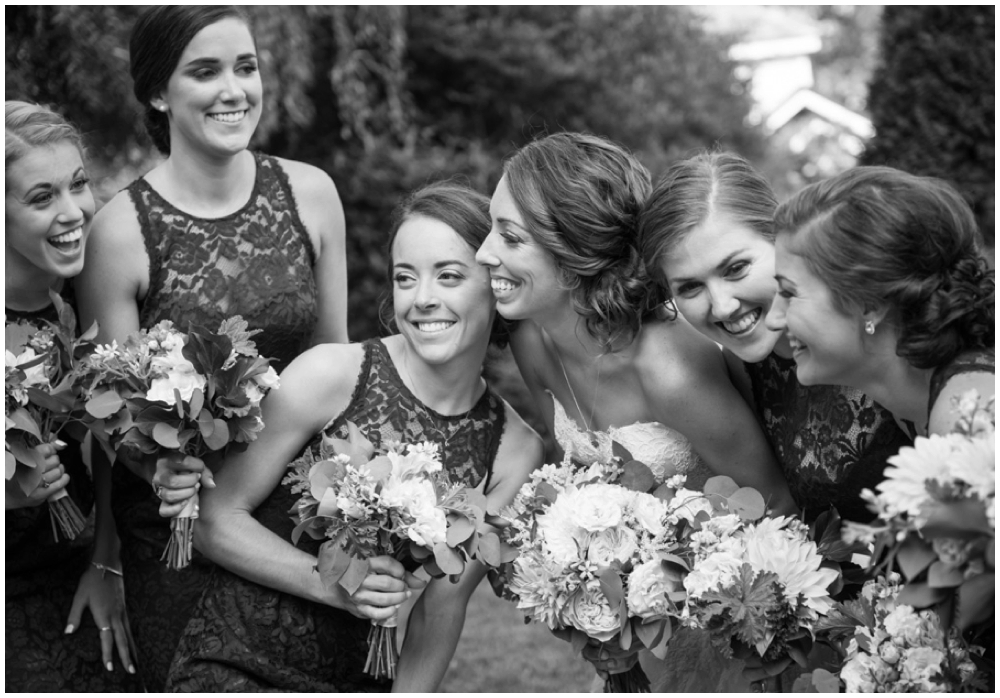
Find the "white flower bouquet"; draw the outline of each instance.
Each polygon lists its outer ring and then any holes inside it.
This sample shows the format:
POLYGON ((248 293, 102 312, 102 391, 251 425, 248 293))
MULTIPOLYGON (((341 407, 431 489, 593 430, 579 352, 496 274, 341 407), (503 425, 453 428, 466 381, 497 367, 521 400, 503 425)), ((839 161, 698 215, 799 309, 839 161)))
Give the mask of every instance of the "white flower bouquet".
MULTIPOLYGON (((77 359, 88 351, 97 332, 96 324, 80 337, 76 335, 77 322, 73 311, 57 293, 49 292, 59 318, 57 323, 44 321, 5 323, 5 479, 14 481, 26 495, 37 488, 43 475, 34 446, 56 440, 61 430, 76 419, 84 401, 75 382, 77 359)), ((86 522, 81 512, 64 488, 47 498, 54 538, 74 539, 83 531, 86 522)))
POLYGON ((849 524, 844 538, 873 545, 876 569, 892 570, 895 563, 905 580, 898 602, 918 608, 937 608, 947 626, 955 625, 960 631, 975 630, 982 621, 992 618, 995 599, 995 416, 993 397, 983 402, 974 389, 954 401, 958 417, 954 434, 917 437, 913 447, 903 447, 899 454, 890 458, 885 481, 878 486, 878 493, 864 492, 879 520, 870 525, 849 524))
MULTIPOLYGON (((164 320, 152 328, 130 335, 121 347, 114 343, 98 347, 82 363, 79 380, 87 397, 88 427, 114 463, 118 449, 125 445, 148 455, 174 451, 206 460, 206 466, 223 458, 227 452, 245 449, 263 427, 259 405, 268 390, 278 387, 279 378, 267 359, 259 356, 243 318, 236 316, 222 322, 217 332, 193 326, 187 334, 178 331, 170 321, 164 320)), ((163 556, 172 569, 184 568, 191 560, 191 543, 198 502, 196 494, 171 522, 171 537, 163 556)))
POLYGON ((900 602, 900 576, 892 572, 888 579, 882 577, 866 582, 859 598, 841 603, 821 625, 822 630, 846 642, 846 659, 839 673, 840 682, 820 670, 814 672, 813 683, 821 688, 826 681, 827 691, 838 691, 841 681, 847 693, 938 692, 985 690, 986 685, 972 660, 982 653, 982 648, 966 646, 956 629, 943 630, 940 616, 933 611, 916 609, 900 602))
MULTIPOLYGON (((338 584, 349 594, 353 594, 365 579, 372 556, 389 555, 413 567, 422 566, 434 577, 449 576, 455 582, 474 552, 484 525, 485 496, 471 489, 450 485, 438 455, 438 445, 428 442, 410 445, 390 444, 386 453, 376 455, 374 447, 353 423, 348 423, 348 440, 324 436, 289 465, 290 471, 283 481, 299 498, 292 519, 297 525, 291 538, 297 544, 303 532, 323 542, 319 551, 317 569, 328 589, 338 584)), ((378 678, 394 678, 398 655, 396 647, 396 618, 382 623, 373 622, 365 671, 378 678)))

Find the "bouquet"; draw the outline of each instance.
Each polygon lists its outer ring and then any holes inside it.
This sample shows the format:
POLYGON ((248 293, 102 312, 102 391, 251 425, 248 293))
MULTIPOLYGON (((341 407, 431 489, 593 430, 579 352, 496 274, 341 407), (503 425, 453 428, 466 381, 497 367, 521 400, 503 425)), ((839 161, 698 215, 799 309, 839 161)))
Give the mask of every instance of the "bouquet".
POLYGON ((792 660, 805 667, 818 621, 832 610, 833 601, 828 593, 840 583, 841 572, 837 566, 829 566, 810 535, 808 527, 796 518, 786 517, 763 518, 730 513, 715 500, 724 490, 709 497, 695 517, 690 556, 683 560, 690 565, 683 586, 687 593, 685 623, 710 632, 713 645, 726 656, 744 658, 756 655, 765 663, 782 668, 792 660))
POLYGON ((920 609, 933 608, 938 611, 945 629, 955 625, 963 632, 992 616, 995 593, 995 414, 993 397, 984 403, 974 389, 953 401, 958 415, 955 433, 917 438, 913 447, 903 447, 899 454, 890 458, 885 481, 878 486, 878 493, 862 493, 879 519, 872 525, 849 524, 844 537, 873 545, 875 568, 891 571, 895 562, 905 581, 898 602, 920 609))
MULTIPOLYGON (((292 512, 294 522, 293 543, 297 544, 303 532, 322 542, 316 567, 327 589, 339 584, 349 595, 355 593, 367 575, 371 558, 384 554, 426 569, 434 577, 450 576, 455 582, 474 552, 484 523, 485 497, 472 489, 449 485, 435 444, 429 442, 407 445, 392 442, 384 454, 375 455, 375 449, 352 422, 347 423, 348 439, 331 438, 324 433, 319 443, 289 465, 290 471, 283 481, 300 498, 292 512)), ((398 655, 396 647, 396 619, 373 624, 369 636, 369 653, 364 670, 377 678, 394 678, 398 655)))
MULTIPOLYGON (((669 641, 683 617, 687 595, 683 585, 693 524, 692 502, 706 499, 703 494, 681 489, 674 493, 684 478, 680 475, 659 486, 649 468, 634 459, 618 444, 614 444, 615 457, 608 463, 595 463, 585 468, 566 460, 562 465, 544 465, 519 492, 512 505, 499 513, 509 524, 504 530, 505 547, 501 566, 491 572, 491 580, 505 597, 515 602, 530 620, 540 622, 581 650, 591 639, 627 650, 643 646, 661 659, 667 655, 669 641)), ((648 692, 651 685, 638 663, 626 672, 609 676, 605 692, 648 692)), ((760 498, 758 517, 765 509, 760 498)))
MULTIPOLYGON (((173 451, 207 460, 221 460, 227 452, 245 449, 263 427, 259 405, 268 390, 278 386, 278 377, 266 358, 259 357, 246 322, 239 315, 223 321, 217 332, 193 326, 187 334, 179 332, 169 320, 129 336, 120 348, 116 343, 100 346, 84 360, 79 379, 87 399, 88 426, 113 463, 118 449, 126 445, 148 455, 173 451)), ((170 568, 181 569, 190 563, 194 520, 197 516, 197 494, 171 522, 171 537, 163 556, 170 568)))
POLYGON ((986 685, 977 675, 973 658, 982 652, 982 648, 967 648, 955 628, 945 631, 937 614, 928 610, 919 610, 900 602, 900 576, 892 572, 888 577, 881 576, 866 583, 859 598, 838 605, 831 615, 821 622, 820 630, 846 642, 846 660, 837 678, 819 670, 813 673, 813 683, 824 692, 837 692, 842 681, 847 693, 932 692, 946 692, 963 690, 986 690, 986 685))
MULTIPOLYGON (((97 331, 96 325, 80 337, 76 336, 76 319, 72 309, 57 293, 49 292, 58 314, 58 323, 43 321, 41 326, 26 322, 5 324, 5 478, 16 482, 26 494, 37 488, 44 473, 34 447, 40 444, 54 441, 63 427, 71 422, 83 401, 74 380, 76 361, 88 350, 97 331)), ((55 539, 61 534, 68 539, 75 539, 85 528, 85 519, 72 498, 62 489, 47 499, 55 539)))

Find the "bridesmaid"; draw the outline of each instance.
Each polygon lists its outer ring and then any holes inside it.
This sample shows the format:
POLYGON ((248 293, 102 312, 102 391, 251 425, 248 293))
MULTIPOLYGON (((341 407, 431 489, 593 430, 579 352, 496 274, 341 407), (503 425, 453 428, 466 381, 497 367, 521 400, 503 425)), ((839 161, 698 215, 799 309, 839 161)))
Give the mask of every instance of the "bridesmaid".
MULTIPOLYGON (((216 327, 222 319, 240 314, 260 333, 253 337, 262 355, 273 357, 281 369, 313 342, 346 342, 346 272, 343 213, 333 181, 316 167, 252 152, 247 149, 260 117, 263 97, 256 45, 247 20, 238 8, 223 6, 159 6, 148 9, 136 22, 130 41, 130 66, 135 95, 145 112, 148 134, 166 159, 111 200, 95 218, 89 261, 78 286, 83 322, 100 321, 100 341, 122 340, 130 333, 169 318, 183 331, 192 322, 216 327)), ((113 469, 114 512, 122 542, 122 561, 128 582, 126 596, 142 673, 149 691, 163 690, 170 660, 192 607, 204 585, 210 564, 199 557, 184 571, 168 571, 159 558, 169 536, 169 519, 201 485, 212 486, 211 476, 197 458, 137 459, 121 453, 124 462, 113 469)))
MULTIPOLYGON (((219 487, 205 494, 195 544, 219 565, 187 628, 170 672, 170 691, 272 691, 349 692, 389 690, 391 684, 364 674, 370 618, 388 618, 410 593, 404 585, 402 565, 389 558, 376 558, 377 570, 353 597, 324 587, 316 571, 319 542, 303 536, 297 548, 290 542, 294 525, 287 513, 299 497, 282 481, 290 461, 305 448, 316 448, 322 433, 345 439, 350 422, 378 449, 389 439, 406 443, 435 441, 450 481, 483 491, 492 510, 509 503, 541 459, 541 439, 485 384, 481 369, 490 343, 504 343, 507 329, 495 312, 486 271, 475 264, 475 249, 489 231, 486 197, 461 187, 441 183, 421 189, 401 205, 389 240, 392 292, 390 323, 395 335, 358 344, 317 346, 301 356, 282 374, 282 385, 262 403, 267 427, 246 451, 227 462, 218 475, 219 487)), ((410 616, 394 690, 408 692, 436 691, 461 635, 467 600, 486 572, 479 563, 470 563, 457 584, 445 579, 431 580, 410 616)))
POLYGON ((985 400, 995 394, 995 278, 982 256, 983 243, 973 213, 964 198, 946 182, 883 167, 859 167, 805 189, 779 207, 775 216, 778 292, 767 318, 768 327, 787 335, 802 384, 844 383, 870 394, 893 413, 898 421, 916 425, 918 435, 951 433, 956 417, 953 400, 972 388, 985 400))
MULTIPOLYGON (((658 283, 667 290, 679 310, 701 333, 724 347, 734 380, 740 381, 774 450, 800 512, 810 522, 833 505, 846 520, 865 521, 874 518, 859 493, 880 483, 887 458, 913 442, 888 412, 859 390, 841 386, 806 387, 797 382, 791 348, 786 335, 764 325, 776 293, 773 219, 777 203, 768 183, 741 156, 726 152, 705 152, 673 165, 653 190, 641 218, 640 239, 643 257, 658 283)), ((667 662, 655 684, 671 686, 687 680, 690 673, 667 662)), ((770 667, 768 671, 754 669, 728 686, 732 691, 749 690, 748 678, 764 679, 779 667, 770 667)), ((789 689, 795 676, 795 669, 775 680, 789 689)), ((705 660, 732 666, 719 656, 705 660)))
MULTIPOLYGON (((14 692, 51 692, 132 691, 141 689, 138 679, 113 666, 116 653, 126 671, 135 674, 130 652, 113 523, 98 515, 96 541, 85 532, 74 540, 54 539, 46 502, 53 494, 65 490, 86 516, 93 502, 92 485, 81 457, 79 444, 57 442, 36 447, 45 460, 38 486, 26 495, 15 481, 6 480, 5 654, 5 689, 14 692), (82 620, 84 608, 89 608, 94 620, 82 620)), ((60 115, 45 107, 9 99, 5 104, 5 324, 16 322, 41 326, 59 319, 48 292, 59 292, 67 303, 73 304, 71 280, 83 268, 85 247, 95 212, 80 133, 60 115)))

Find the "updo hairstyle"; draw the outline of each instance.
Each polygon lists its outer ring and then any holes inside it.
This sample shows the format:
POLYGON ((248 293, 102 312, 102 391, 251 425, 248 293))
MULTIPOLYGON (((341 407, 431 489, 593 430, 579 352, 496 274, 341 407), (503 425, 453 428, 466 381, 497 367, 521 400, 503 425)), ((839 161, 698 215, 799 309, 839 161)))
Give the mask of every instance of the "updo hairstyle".
POLYGON ((153 6, 142 14, 133 27, 129 41, 130 63, 130 72, 133 82, 133 93, 142 106, 146 130, 155 147, 166 156, 170 154, 169 121, 167 115, 152 107, 151 100, 164 90, 186 47, 201 30, 226 18, 237 18, 250 26, 248 16, 236 6, 153 6))
POLYGON ((85 154, 82 137, 78 129, 59 114, 47 107, 22 101, 5 100, 5 170, 34 148, 48 146, 65 141, 71 142, 80 152, 82 159, 85 154))
POLYGON ((793 250, 829 288, 835 303, 843 313, 889 306, 888 321, 897 326, 899 335, 896 353, 918 368, 926 369, 945 364, 965 350, 995 346, 995 279, 981 255, 982 242, 975 218, 967 202, 952 186, 938 179, 916 176, 888 167, 859 167, 804 189, 777 209, 774 222, 777 234, 793 234, 793 250))
POLYGON ((617 144, 597 136, 578 133, 558 133, 527 144, 505 162, 503 171, 512 197, 528 229, 539 245, 553 256, 565 287, 571 290, 574 309, 584 319, 587 332, 609 351, 629 344, 640 330, 642 319, 664 301, 661 291, 652 292, 636 243, 639 214, 651 188, 650 175, 634 156, 617 144))
MULTIPOLYGON (((491 230, 491 220, 489 212, 489 198, 467 187, 453 182, 444 181, 425 186, 411 193, 398 204, 394 210, 386 249, 387 275, 391 289, 393 272, 392 248, 399 230, 405 221, 414 216, 422 216, 442 222, 451 228, 475 251, 482 245, 491 230)), ((495 313, 489 343, 499 348, 506 347, 514 323, 504 319, 499 313, 495 313)), ((398 332, 395 322, 391 290, 381 300, 379 313, 382 324, 392 333, 398 332)))
POLYGON ((701 152, 671 166, 654 188, 643 209, 639 226, 639 245, 644 262, 652 277, 669 296, 669 281, 663 273, 664 262, 678 245, 697 227, 701 225, 714 214, 724 213, 769 241, 774 241, 773 217, 777 202, 769 184, 743 157, 731 152, 701 152))

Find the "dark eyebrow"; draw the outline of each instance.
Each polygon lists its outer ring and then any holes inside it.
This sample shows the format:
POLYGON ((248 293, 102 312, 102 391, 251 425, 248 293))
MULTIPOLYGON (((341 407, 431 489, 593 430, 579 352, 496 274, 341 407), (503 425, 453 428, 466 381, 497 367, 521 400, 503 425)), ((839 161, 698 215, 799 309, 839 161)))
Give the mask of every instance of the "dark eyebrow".
MULTIPOLYGON (((444 260, 439 262, 435 263, 434 268, 437 269, 443 268, 449 266, 459 266, 465 268, 470 268, 470 265, 460 260, 444 260)), ((402 268, 411 270, 415 269, 414 265, 405 262, 393 263, 393 268, 402 268)))
MULTIPOLYGON (((211 66, 215 66, 221 64, 222 62, 219 58, 211 57, 199 57, 188 62, 185 67, 197 67, 202 65, 211 66)), ((236 60, 237 62, 250 59, 257 60, 257 55, 254 53, 245 53, 237 56, 236 60)))

